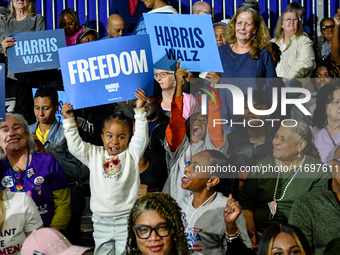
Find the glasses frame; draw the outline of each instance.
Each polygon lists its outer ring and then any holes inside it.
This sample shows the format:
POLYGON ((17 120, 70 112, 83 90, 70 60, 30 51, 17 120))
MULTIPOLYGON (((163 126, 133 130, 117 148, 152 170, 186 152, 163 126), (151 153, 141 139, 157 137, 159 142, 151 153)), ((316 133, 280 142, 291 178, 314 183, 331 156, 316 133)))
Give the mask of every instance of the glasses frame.
POLYGON ((209 11, 198 10, 200 11, 198 12, 202 12, 208 15, 211 15, 213 13, 209 11))
POLYGON ((154 230, 156 234, 156 235, 160 237, 168 237, 171 232, 171 222, 167 221, 168 222, 161 222, 159 223, 154 227, 153 228, 147 225, 142 224, 134 226, 134 229, 139 239, 148 239, 151 235, 154 230), (168 227, 169 231, 167 235, 163 236, 159 235, 158 231, 157 233, 157 228, 161 225, 162 225, 164 224, 168 227), (141 238, 138 231, 140 227, 144 227, 149 228, 150 231, 148 237, 145 237, 141 238))
POLYGON ((155 73, 154 75, 154 79, 157 80, 159 78, 163 79, 167 77, 169 75, 174 73, 168 72, 160 72, 159 74, 155 73), (167 74, 163 77, 162 77, 164 73, 165 74, 167 74))
POLYGON ((330 26, 325 26, 321 27, 321 29, 322 31, 330 29, 334 29, 335 27, 335 25, 328 25, 330 26))
POLYGON ((290 22, 297 23, 299 22, 299 19, 298 18, 294 19, 290 19, 290 18, 282 20, 288 23, 292 23, 290 22))
POLYGON ((337 162, 337 164, 340 164, 340 159, 337 159, 333 158, 332 160, 337 162))

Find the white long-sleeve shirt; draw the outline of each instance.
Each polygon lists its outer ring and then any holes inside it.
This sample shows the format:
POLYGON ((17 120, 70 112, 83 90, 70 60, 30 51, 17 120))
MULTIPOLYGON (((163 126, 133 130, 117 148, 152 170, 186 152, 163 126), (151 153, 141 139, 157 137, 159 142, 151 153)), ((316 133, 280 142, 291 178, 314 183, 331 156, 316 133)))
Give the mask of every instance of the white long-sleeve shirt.
POLYGON ((148 125, 144 108, 139 109, 135 109, 135 132, 131 139, 127 149, 116 156, 110 156, 103 146, 96 146, 82 141, 77 129, 76 124, 73 118, 63 119, 63 126, 65 130, 65 136, 67 140, 69 151, 85 165, 90 169, 90 187, 91 191, 90 208, 93 213, 101 217, 119 218, 128 215, 135 201, 138 197, 138 191, 140 183, 139 172, 139 162, 147 145, 148 139, 148 125))

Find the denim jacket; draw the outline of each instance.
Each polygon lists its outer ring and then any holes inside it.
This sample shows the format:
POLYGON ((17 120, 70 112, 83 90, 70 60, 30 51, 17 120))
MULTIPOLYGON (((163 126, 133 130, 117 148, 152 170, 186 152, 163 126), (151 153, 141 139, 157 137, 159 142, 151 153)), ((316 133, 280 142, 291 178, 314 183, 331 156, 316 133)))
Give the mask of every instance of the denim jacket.
MULTIPOLYGON (((51 127, 46 139, 44 146, 47 152, 53 155, 61 166, 66 174, 68 179, 69 183, 72 183, 79 180, 82 172, 81 166, 81 162, 72 155, 69 151, 67 145, 66 139, 64 136, 64 127, 55 120, 51 127)), ((37 122, 29 126, 29 130, 34 133, 35 133, 38 126, 38 120, 37 122)))

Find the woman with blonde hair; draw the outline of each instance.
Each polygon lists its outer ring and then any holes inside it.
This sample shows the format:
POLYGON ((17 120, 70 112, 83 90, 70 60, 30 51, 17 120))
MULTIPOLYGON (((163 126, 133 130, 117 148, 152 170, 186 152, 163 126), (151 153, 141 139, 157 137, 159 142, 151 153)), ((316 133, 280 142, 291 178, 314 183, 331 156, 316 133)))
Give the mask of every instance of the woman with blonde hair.
MULTIPOLYGON (((277 24, 275 37, 271 41, 277 44, 281 51, 280 61, 276 67, 276 72, 278 77, 281 77, 286 87, 300 87, 305 88, 313 92, 313 86, 307 78, 309 78, 315 65, 315 57, 313 47, 313 42, 309 39, 307 35, 303 33, 302 25, 297 12, 295 9, 286 9, 282 14, 277 24)), ((296 93, 291 96, 294 98, 298 97, 300 94, 296 93)))
MULTIPOLYGON (((269 50, 271 47, 267 33, 267 29, 262 17, 259 13, 249 6, 243 6, 238 8, 236 13, 229 23, 226 38, 226 45, 222 45, 218 47, 223 68, 222 78, 277 78, 273 59, 269 50)), ((252 87, 253 89, 263 91, 270 99, 272 96, 272 87, 279 86, 274 79, 257 79, 253 82, 249 82, 249 79, 238 79, 236 80, 222 80, 223 84, 232 84, 237 85, 245 95, 248 87, 252 87)), ((222 119, 233 119, 233 102, 231 92, 227 89, 220 89, 220 95, 223 107, 222 110, 222 119)))
POLYGON ((312 255, 312 251, 310 246, 306 238, 300 229, 292 225, 286 224, 275 224, 266 229, 263 234, 260 241, 259 245, 259 249, 257 253, 259 255, 285 254, 293 254, 308 255, 312 255))

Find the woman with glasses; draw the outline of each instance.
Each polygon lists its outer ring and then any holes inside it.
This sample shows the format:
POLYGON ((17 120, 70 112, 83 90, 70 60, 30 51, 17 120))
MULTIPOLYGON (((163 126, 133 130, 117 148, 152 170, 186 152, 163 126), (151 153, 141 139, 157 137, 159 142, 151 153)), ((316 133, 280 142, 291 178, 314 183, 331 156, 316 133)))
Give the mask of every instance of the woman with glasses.
POLYGON ((320 29, 321 33, 325 40, 325 42, 317 49, 317 53, 318 61, 322 60, 327 58, 330 59, 331 47, 332 40, 335 26, 334 22, 332 18, 327 18, 327 17, 323 19, 322 19, 320 23, 320 29))
POLYGON ((320 154, 320 160, 329 165, 333 157, 335 150, 340 143, 340 83, 326 85, 320 89, 316 98, 316 108, 313 115, 313 125, 312 131, 313 137, 313 141, 320 154))
MULTIPOLYGON (((160 85, 162 89, 162 95, 163 99, 161 105, 166 115, 170 116, 171 104, 176 87, 176 80, 174 74, 174 72, 163 70, 156 69, 154 77, 155 79, 160 85)), ((183 118, 188 119, 194 112, 200 112, 200 108, 199 104, 193 95, 189 94, 183 92, 183 118)), ((207 73, 214 76, 218 73, 207 73)))
MULTIPOLYGON (((305 78, 310 76, 314 66, 315 66, 315 57, 313 47, 313 42, 309 39, 307 35, 303 33, 301 22, 295 9, 286 9, 282 14, 277 24, 275 35, 277 36, 271 40, 271 41, 277 44, 281 51, 281 57, 279 62, 276 67, 276 72, 278 77, 281 77, 286 87, 300 87, 305 88, 313 92, 313 85, 305 78)), ((289 93, 289 95, 294 98, 300 96, 299 92, 294 94, 289 93)))
POLYGON ((156 193, 148 193, 144 196, 136 200, 135 204, 131 210, 128 221, 128 236, 125 254, 128 255, 138 255, 142 254, 147 255, 155 254, 164 255, 184 255, 188 254, 186 239, 183 224, 181 218, 181 211, 175 200, 168 195, 167 194, 155 192, 156 193))

